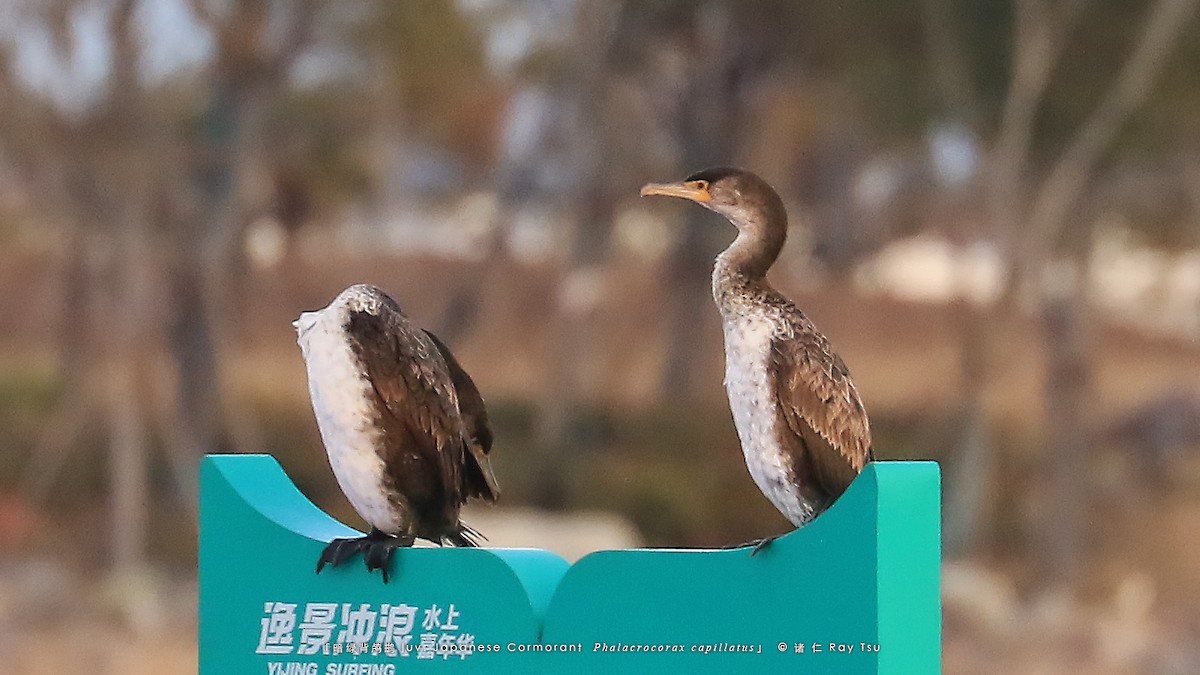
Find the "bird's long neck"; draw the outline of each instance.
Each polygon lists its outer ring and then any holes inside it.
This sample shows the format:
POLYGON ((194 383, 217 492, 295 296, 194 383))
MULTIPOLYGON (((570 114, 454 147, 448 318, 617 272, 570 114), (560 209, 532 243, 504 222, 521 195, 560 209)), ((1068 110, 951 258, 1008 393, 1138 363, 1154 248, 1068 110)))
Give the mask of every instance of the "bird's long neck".
POLYGON ((779 256, 786 238, 786 214, 779 208, 775 213, 755 212, 730 216, 730 220, 738 229, 739 234, 733 243, 717 257, 713 272, 713 296, 720 307, 748 292, 770 290, 766 280, 766 273, 779 256))

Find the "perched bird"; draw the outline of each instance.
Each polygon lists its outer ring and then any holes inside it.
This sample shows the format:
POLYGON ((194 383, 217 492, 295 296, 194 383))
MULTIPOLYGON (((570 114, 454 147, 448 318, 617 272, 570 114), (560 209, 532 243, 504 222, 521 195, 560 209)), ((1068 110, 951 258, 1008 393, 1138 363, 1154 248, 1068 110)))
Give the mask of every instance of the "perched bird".
POLYGON ((439 338, 412 323, 393 299, 374 286, 359 284, 346 289, 325 309, 304 313, 293 323, 306 364, 312 405, 331 467, 339 485, 353 507, 372 528, 366 537, 332 540, 318 559, 317 573, 362 551, 368 570, 380 569, 386 584, 393 549, 412 545, 418 537, 442 544, 477 547, 479 534, 459 521, 460 508, 470 496, 495 501, 499 491, 487 457, 493 440, 484 403, 477 387, 439 338))
MULTIPOLYGON (((761 491, 786 518, 799 528, 831 505, 873 457, 868 418, 845 364, 805 314, 767 282, 765 275, 780 253, 787 234, 787 216, 781 198, 763 179, 745 170, 715 167, 695 174, 678 183, 645 185, 639 194, 687 198, 727 218, 739 230, 735 241, 717 257, 712 274, 712 293, 722 318, 725 346, 725 382, 733 418, 750 475, 761 491)), ((756 541, 755 552, 778 537, 756 541)))

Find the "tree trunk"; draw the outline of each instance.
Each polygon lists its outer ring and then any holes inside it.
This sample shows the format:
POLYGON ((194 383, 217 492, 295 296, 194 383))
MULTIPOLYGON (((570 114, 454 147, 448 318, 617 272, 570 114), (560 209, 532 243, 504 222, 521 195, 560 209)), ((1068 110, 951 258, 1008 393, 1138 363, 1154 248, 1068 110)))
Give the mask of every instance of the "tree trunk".
POLYGON ((988 380, 988 365, 991 361, 989 331, 994 328, 995 320, 989 316, 989 308, 971 304, 963 299, 956 302, 956 312, 960 318, 962 334, 960 350, 960 402, 956 417, 956 443, 946 482, 945 493, 944 539, 947 555, 959 555, 978 550, 988 542, 992 523, 992 509, 997 491, 997 470, 994 444, 987 416, 983 406, 983 398, 988 380))
POLYGON ((666 311, 667 337, 667 349, 661 388, 665 400, 686 400, 695 395, 698 385, 695 374, 702 333, 709 328, 718 331, 716 310, 713 305, 710 282, 713 262, 716 253, 711 230, 720 226, 713 223, 714 216, 693 207, 688 209, 682 223, 683 235, 667 262, 665 285, 668 305, 666 311))
POLYGON ((109 466, 110 490, 112 501, 112 572, 119 575, 139 569, 145 562, 147 525, 149 509, 147 429, 137 389, 136 366, 132 358, 126 356, 115 360, 109 373, 110 381, 108 392, 111 430, 109 466))
MULTIPOLYGON (((684 103, 679 109, 676 124, 683 148, 682 157, 683 171, 689 173, 716 165, 726 165, 732 162, 736 135, 740 129, 737 100, 741 82, 737 59, 739 54, 729 27, 732 7, 724 2, 710 2, 696 6, 693 17, 698 40, 691 51, 704 54, 704 59, 692 59, 694 71, 689 73, 684 103)), ((683 235, 667 262, 668 307, 666 312, 668 348, 662 379, 662 395, 668 400, 693 397, 696 393, 695 366, 700 343, 698 337, 706 326, 715 326, 716 313, 712 307, 710 283, 713 260, 720 249, 719 236, 729 243, 734 235, 731 229, 714 228, 714 216, 693 207, 688 209, 683 221, 683 235)))
MULTIPOLYGON (((226 405, 222 372, 222 354, 228 354, 235 295, 242 271, 240 246, 251 204, 258 202, 259 140, 262 133, 266 93, 259 88, 252 75, 229 70, 239 59, 218 59, 227 68, 218 71, 205 119, 208 135, 200 140, 202 163, 194 169, 195 191, 200 200, 194 212, 185 217, 186 225, 178 243, 181 252, 174 268, 174 351, 179 370, 179 400, 186 421, 178 437, 182 447, 176 451, 196 463, 203 454, 230 449, 230 410, 226 405)), ((238 438, 240 449, 256 435, 248 430, 238 438)))
POLYGON ((148 430, 141 387, 145 380, 141 375, 150 345, 152 273, 151 238, 145 205, 152 178, 140 162, 119 172, 122 185, 129 191, 122 203, 113 208, 113 222, 108 224, 118 237, 115 279, 106 315, 116 318, 116 324, 108 330, 110 368, 105 374, 111 378, 108 397, 111 426, 109 469, 113 512, 113 573, 119 575, 137 570, 145 562, 150 503, 148 430))
POLYGON ((1084 550, 1084 526, 1087 509, 1086 473, 1088 440, 1091 436, 1087 412, 1091 398, 1089 314, 1086 287, 1077 279, 1066 285, 1062 292, 1047 299, 1043 304, 1041 317, 1046 355, 1046 406, 1048 425, 1046 444, 1035 482, 1038 492, 1035 543, 1043 580, 1047 585, 1075 583, 1081 570, 1084 550))
POLYGON ((568 503, 573 481, 573 472, 586 440, 579 435, 580 412, 589 401, 588 382, 596 380, 592 366, 598 354, 602 332, 597 330, 597 313, 605 298, 607 282, 605 264, 608 257, 613 214, 612 201, 598 182, 589 188, 575 232, 570 266, 559 283, 553 319, 554 343, 550 357, 549 380, 544 383, 536 427, 537 444, 541 451, 541 477, 534 495, 534 502, 542 508, 561 509, 568 503))
POLYGON ((1198 0, 1158 0, 1149 11, 1143 30, 1130 54, 1104 98, 1077 132, 1038 190, 1030 210, 1023 234, 1013 234, 1020 237, 1020 282, 1031 289, 1070 219, 1070 214, 1084 193, 1096 167, 1129 117, 1149 96, 1171 53, 1180 34, 1194 13, 1198 0))

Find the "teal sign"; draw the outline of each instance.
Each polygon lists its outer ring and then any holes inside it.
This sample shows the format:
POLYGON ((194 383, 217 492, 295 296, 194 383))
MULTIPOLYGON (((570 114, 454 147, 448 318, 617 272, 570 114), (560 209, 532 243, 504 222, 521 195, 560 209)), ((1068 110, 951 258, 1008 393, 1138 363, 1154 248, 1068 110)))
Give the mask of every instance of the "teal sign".
POLYGON ((937 465, 931 462, 877 462, 869 465, 835 506, 807 526, 781 538, 752 558, 747 550, 621 550, 592 553, 573 565, 541 549, 398 549, 389 585, 357 560, 315 575, 315 562, 329 539, 360 534, 326 515, 301 494, 269 455, 212 455, 203 460, 201 484, 199 659, 201 675, 391 675, 402 672, 612 673, 619 672, 939 673, 940 669, 940 489, 937 465))

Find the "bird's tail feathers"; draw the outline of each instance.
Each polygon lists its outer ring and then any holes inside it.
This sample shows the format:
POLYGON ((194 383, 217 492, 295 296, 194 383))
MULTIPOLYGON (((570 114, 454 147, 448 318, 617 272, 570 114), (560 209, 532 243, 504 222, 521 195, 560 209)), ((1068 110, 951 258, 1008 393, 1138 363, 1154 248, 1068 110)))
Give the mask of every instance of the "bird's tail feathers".
POLYGON ((464 479, 467 497, 477 497, 492 502, 496 502, 500 492, 497 480, 491 468, 489 459, 487 455, 488 450, 474 441, 464 443, 467 449, 464 479))
POLYGON ((487 537, 471 527, 460 522, 457 531, 444 537, 445 541, 450 544, 457 547, 479 547, 481 541, 486 541, 487 537))

